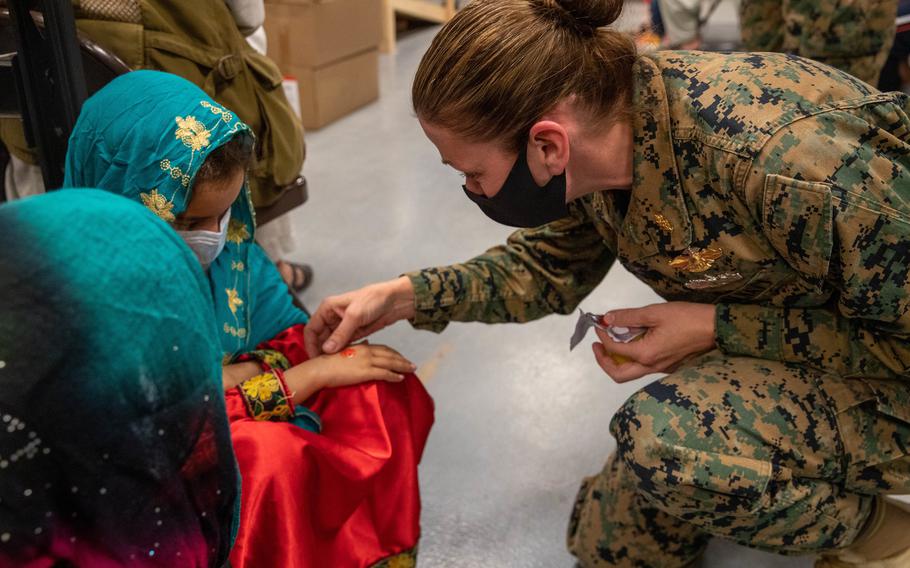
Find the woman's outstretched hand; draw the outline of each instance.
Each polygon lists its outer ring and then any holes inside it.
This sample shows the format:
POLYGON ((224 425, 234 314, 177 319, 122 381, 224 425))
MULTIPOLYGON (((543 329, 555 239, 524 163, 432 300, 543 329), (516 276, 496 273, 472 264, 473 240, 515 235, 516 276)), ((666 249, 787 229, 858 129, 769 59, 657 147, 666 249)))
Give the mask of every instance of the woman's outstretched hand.
POLYGON ((408 277, 401 277, 394 280, 370 285, 355 291, 325 299, 313 315, 305 329, 305 343, 307 351, 312 358, 324 353, 333 354, 350 344, 400 320, 412 318, 415 313, 413 288, 408 277))
POLYGON ((632 309, 614 310, 604 315, 604 322, 609 325, 624 327, 648 327, 646 334, 641 339, 627 343, 613 341, 605 331, 596 330, 601 342, 593 344, 594 355, 602 369, 616 382, 621 383, 637 379, 649 374, 673 372, 684 360, 711 350, 715 347, 715 305, 683 302, 669 302, 632 309), (618 363, 612 358, 611 354, 626 358, 628 362, 618 363))

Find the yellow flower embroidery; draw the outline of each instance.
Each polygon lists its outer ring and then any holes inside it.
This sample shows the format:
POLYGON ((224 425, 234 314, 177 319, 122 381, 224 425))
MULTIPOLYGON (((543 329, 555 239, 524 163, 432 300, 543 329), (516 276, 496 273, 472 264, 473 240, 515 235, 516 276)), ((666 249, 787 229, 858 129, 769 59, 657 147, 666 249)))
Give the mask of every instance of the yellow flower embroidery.
POLYGON ((209 145, 210 141, 211 131, 205 128, 203 124, 193 116, 188 116, 185 118, 177 116, 175 120, 178 126, 174 136, 195 152, 209 145))
POLYGON ((264 411, 256 415, 255 419, 260 421, 264 420, 273 421, 288 421, 293 417, 290 406, 287 404, 283 404, 270 411, 264 411))
POLYGON ((175 217, 172 211, 174 204, 159 193, 157 189, 153 189, 150 193, 140 193, 140 197, 144 206, 145 206, 162 219, 168 222, 174 221, 175 217))
POLYGON ((416 560, 413 554, 407 552, 388 559, 388 568, 416 568, 416 560))
POLYGON ((241 221, 237 219, 231 219, 229 223, 227 235, 227 240, 233 243, 240 244, 251 237, 246 225, 241 221))
POLYGON ((230 288, 232 289, 225 289, 228 299, 228 307, 235 316, 238 308, 243 305, 243 301, 240 297, 236 289, 230 288))
POLYGON ((290 369, 290 361, 281 352, 274 350, 257 350, 250 353, 253 356, 272 368, 278 368, 284 370, 290 369))
POLYGON ((188 175, 183 172, 179 166, 173 166, 169 159, 165 159, 160 162, 160 166, 163 171, 168 172, 171 178, 176 180, 180 180, 182 186, 188 187, 190 179, 188 175))
POLYGON ((212 104, 207 101, 201 101, 200 104, 205 108, 209 109, 212 113, 216 115, 220 115, 222 121, 226 123, 230 122, 233 118, 233 114, 230 112, 224 109, 212 104))
POLYGON ((234 337, 245 338, 247 334, 246 328, 237 328, 228 324, 229 323, 224 323, 223 328, 224 333, 228 334, 234 337))
POLYGON ((256 376, 242 383, 241 386, 244 393, 251 399, 266 402, 270 401, 276 393, 280 392, 281 388, 279 381, 272 373, 265 373, 256 376))

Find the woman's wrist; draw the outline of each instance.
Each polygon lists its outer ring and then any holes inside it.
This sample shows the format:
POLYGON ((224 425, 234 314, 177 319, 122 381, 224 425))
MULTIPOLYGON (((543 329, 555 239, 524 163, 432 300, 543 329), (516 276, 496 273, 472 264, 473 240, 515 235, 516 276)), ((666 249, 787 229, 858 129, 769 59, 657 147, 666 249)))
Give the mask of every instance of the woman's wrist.
POLYGON ((391 299, 392 312, 396 317, 397 320, 409 320, 413 318, 416 312, 415 305, 415 293, 414 288, 409 277, 405 276, 400 277, 391 281, 390 284, 392 290, 391 299))

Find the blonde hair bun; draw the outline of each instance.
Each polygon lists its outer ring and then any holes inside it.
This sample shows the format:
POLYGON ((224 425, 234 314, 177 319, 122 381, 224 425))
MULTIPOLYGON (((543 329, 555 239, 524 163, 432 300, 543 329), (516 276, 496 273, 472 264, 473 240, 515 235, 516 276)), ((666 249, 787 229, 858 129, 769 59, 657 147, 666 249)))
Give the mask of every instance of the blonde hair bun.
POLYGON ((621 14, 623 7, 623 0, 530 0, 531 4, 545 17, 553 19, 558 23, 584 34, 593 35, 597 29, 611 24, 617 20, 621 14))

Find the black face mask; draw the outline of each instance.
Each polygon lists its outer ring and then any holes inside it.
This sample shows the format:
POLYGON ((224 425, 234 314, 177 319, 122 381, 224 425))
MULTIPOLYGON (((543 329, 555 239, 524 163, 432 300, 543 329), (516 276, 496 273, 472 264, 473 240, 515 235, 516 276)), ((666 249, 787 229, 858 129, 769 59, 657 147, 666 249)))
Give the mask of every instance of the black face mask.
POLYGON ((463 186, 466 195, 472 201, 491 219, 499 223, 513 227, 526 228, 536 227, 569 216, 566 201, 566 178, 565 173, 555 176, 543 187, 538 186, 534 180, 528 165, 526 151, 522 148, 513 167, 499 192, 491 198, 473 193, 463 186))

